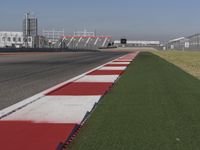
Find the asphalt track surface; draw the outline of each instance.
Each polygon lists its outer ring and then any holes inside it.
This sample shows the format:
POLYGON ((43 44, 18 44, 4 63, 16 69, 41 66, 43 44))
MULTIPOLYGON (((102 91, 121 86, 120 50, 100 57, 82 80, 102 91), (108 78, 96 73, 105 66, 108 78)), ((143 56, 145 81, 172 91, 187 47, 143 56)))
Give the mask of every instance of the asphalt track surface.
POLYGON ((75 52, 62 52, 58 53, 28 53, 5 55, 0 55, 0 110, 5 108, 49 88, 83 73, 98 66, 110 61, 122 55, 127 54, 122 52, 86 52, 82 53, 78 52, 74 53, 75 52))

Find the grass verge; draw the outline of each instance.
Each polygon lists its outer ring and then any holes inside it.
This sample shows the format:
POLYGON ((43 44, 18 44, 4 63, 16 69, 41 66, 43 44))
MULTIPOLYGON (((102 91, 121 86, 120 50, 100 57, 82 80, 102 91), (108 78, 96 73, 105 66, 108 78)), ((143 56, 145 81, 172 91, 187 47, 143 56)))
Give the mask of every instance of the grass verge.
POLYGON ((74 150, 190 150, 199 150, 200 146, 200 81, 197 79, 157 56, 151 53, 146 52, 142 52, 130 66, 126 72, 110 92, 105 96, 80 133, 70 146, 69 149, 74 150))
POLYGON ((186 52, 180 51, 158 51, 153 53, 159 56, 176 65, 199 79, 200 79, 200 52, 192 52, 184 51, 186 52))

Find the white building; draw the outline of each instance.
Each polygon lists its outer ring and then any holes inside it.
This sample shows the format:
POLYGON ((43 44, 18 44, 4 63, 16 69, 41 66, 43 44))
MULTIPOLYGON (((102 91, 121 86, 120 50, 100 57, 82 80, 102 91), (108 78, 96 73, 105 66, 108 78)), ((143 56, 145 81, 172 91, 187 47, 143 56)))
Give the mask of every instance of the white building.
MULTIPOLYGON (((5 31, 0 31, 0 48, 11 47, 18 48, 26 46, 24 45, 24 41, 23 32, 19 32, 5 31)), ((32 37, 29 37, 28 39, 28 43, 29 47, 32 47, 32 41, 33 41, 32 37)))
MULTIPOLYGON (((153 46, 160 46, 160 41, 127 41, 127 42, 126 46, 129 47, 129 46, 132 47, 143 47, 144 45, 144 47, 148 46, 146 47, 153 46)), ((123 45, 123 43, 122 45, 120 40, 115 40, 114 43, 114 45, 120 46, 123 45)))
POLYGON ((176 50, 182 50, 189 49, 190 48, 190 44, 189 39, 184 37, 179 37, 181 38, 178 38, 171 40, 167 43, 167 49, 176 50))
POLYGON ((0 47, 22 47, 23 45, 23 32, 12 32, 4 31, 0 31, 0 47))

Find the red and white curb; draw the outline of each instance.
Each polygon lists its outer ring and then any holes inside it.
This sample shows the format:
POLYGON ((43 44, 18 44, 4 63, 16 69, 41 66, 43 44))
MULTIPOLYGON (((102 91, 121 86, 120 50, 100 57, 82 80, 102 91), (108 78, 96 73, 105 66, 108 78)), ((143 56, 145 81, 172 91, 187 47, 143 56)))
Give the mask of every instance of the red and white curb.
POLYGON ((70 141, 74 136, 80 126, 85 120, 88 114, 92 111, 94 107, 105 93, 109 91, 109 90, 124 71, 137 55, 140 52, 135 52, 121 57, 87 72, 79 76, 67 81, 25 100, 7 108, 0 111, 0 149, 13 150, 11 149, 30 150, 50 150, 62 148, 62 144, 61 146, 60 143, 65 143, 65 141, 68 145, 70 141))

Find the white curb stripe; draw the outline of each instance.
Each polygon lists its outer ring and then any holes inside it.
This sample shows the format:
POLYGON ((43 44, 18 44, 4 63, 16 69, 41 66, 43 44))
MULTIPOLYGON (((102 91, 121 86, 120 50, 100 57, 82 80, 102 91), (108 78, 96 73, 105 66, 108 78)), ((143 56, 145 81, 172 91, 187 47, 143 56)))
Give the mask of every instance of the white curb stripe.
POLYGON ((42 122, 51 123, 80 123, 83 119, 86 113, 91 111, 95 104, 99 101, 101 96, 45 96, 40 100, 8 116, 2 119, 2 120, 7 121, 11 121, 9 120, 16 121, 32 121, 38 123, 42 122))
POLYGON ((132 62, 132 59, 119 59, 116 61, 128 62, 132 62))
POLYGON ((124 64, 126 65, 127 63, 127 65, 131 63, 129 62, 112 62, 108 64, 121 64, 119 65, 124 64))
POLYGON ((100 83, 105 82, 110 82, 114 83, 115 81, 119 76, 120 75, 86 75, 85 77, 79 78, 81 79, 74 81, 77 82, 102 82, 100 83))
POLYGON ((128 67, 103 67, 98 70, 124 70, 128 67))

